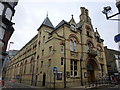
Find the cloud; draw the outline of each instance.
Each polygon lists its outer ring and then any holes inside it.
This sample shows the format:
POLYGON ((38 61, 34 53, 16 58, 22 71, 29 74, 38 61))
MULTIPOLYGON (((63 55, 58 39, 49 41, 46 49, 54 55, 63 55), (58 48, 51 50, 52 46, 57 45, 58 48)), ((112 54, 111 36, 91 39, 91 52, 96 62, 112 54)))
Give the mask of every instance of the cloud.
MULTIPOLYGON (((71 18, 72 13, 76 22, 79 22, 80 8, 81 6, 85 6, 89 11, 90 14, 89 14, 92 20, 93 27, 95 28, 97 27, 99 32, 101 36, 104 40, 105 45, 112 48, 116 48, 116 44, 114 43, 113 38, 114 34, 117 33, 117 26, 115 22, 106 20, 105 16, 101 12, 104 6, 108 5, 115 6, 115 3, 111 3, 107 1, 109 0, 104 0, 106 3, 102 2, 101 3, 97 2, 94 0, 90 0, 89 1, 89 3, 85 2, 89 0, 85 0, 82 2, 81 1, 81 0, 74 0, 76 1, 70 0, 49 0, 50 1, 46 0, 33 0, 20 0, 20 1, 16 7, 16 10, 15 15, 13 18, 13 22, 15 22, 16 23, 14 27, 15 27, 15 31, 10 40, 15 42, 14 47, 11 47, 11 49, 18 49, 22 48, 25 44, 37 34, 37 30, 42 23, 46 17, 48 11, 48 16, 51 21, 55 27, 61 20, 65 19, 63 20, 69 21, 71 18), (92 2, 93 1, 95 2, 92 2)), ((113 10, 117 8, 113 7, 113 10)), ((100 0, 98 1, 104 1, 102 0, 100 0)), ((115 1, 113 0, 112 0, 110 1, 115 1)))

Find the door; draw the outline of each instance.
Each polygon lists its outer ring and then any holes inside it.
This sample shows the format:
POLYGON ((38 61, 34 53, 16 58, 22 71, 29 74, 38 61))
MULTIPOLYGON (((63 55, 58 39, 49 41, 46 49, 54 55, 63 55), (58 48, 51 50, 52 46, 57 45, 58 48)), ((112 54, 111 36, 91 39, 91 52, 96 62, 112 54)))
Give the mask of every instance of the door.
POLYGON ((37 84, 37 76, 36 74, 35 81, 35 87, 37 84))
POLYGON ((44 72, 43 77, 42 87, 43 86, 45 86, 46 78, 46 74, 44 72))
POLYGON ((95 76, 94 71, 88 71, 88 81, 91 81, 89 82, 94 81, 95 81, 95 76))

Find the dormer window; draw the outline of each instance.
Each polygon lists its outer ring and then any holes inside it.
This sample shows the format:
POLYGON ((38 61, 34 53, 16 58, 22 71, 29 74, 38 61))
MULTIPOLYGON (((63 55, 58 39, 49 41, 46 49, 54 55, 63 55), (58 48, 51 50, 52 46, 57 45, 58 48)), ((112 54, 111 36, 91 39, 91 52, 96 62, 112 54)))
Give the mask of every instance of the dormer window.
POLYGON ((70 30, 71 29, 72 31, 76 31, 76 28, 74 24, 71 24, 70 30))

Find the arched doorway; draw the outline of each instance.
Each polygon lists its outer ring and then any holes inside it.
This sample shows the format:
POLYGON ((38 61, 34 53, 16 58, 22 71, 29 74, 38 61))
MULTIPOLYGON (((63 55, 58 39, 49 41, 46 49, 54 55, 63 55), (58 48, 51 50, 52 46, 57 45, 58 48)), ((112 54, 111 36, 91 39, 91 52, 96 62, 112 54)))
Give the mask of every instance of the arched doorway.
POLYGON ((46 78, 46 74, 44 72, 43 77, 42 87, 43 86, 45 86, 46 78))
POLYGON ((95 70, 99 69, 98 68, 98 67, 95 61, 93 60, 95 59, 89 59, 87 65, 87 69, 88 81, 95 81, 95 70))

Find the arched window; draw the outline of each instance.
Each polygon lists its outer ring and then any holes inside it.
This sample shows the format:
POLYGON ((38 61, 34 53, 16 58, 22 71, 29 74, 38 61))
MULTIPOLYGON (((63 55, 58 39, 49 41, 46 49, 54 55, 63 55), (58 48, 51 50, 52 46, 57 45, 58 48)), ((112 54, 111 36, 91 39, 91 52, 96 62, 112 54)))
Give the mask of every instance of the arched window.
POLYGON ((74 41, 70 40, 70 51, 73 51, 73 42, 74 41))
POLYGON ((91 50, 93 48, 93 44, 90 42, 87 44, 88 50, 91 50))
POLYGON ((75 40, 74 43, 74 51, 77 51, 77 44, 75 40))
POLYGON ((97 52, 99 57, 102 57, 102 49, 99 45, 97 48, 97 52))
POLYGON ((27 60, 25 62, 24 73, 25 75, 26 73, 27 69, 26 71, 27 60))

